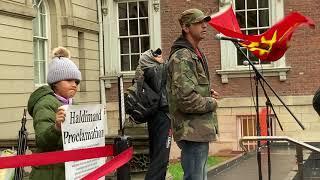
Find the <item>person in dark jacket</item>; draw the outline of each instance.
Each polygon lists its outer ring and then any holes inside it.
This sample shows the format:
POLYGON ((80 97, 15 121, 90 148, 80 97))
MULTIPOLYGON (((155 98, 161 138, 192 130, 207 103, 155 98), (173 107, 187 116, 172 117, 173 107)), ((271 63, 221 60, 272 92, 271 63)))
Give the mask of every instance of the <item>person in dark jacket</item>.
POLYGON ((201 10, 197 9, 188 9, 181 14, 179 20, 182 30, 182 35, 176 39, 171 48, 171 53, 168 65, 168 75, 167 86, 169 106, 169 111, 172 118, 173 137, 177 144, 181 150, 181 164, 183 168, 185 180, 207 180, 207 172, 206 168, 209 146, 209 142, 215 140, 218 132, 218 125, 216 112, 218 93, 211 88, 211 83, 209 75, 207 60, 205 56, 201 51, 199 47, 200 40, 203 40, 206 34, 207 22, 211 19, 210 16, 205 16, 201 10))
POLYGON ((165 61, 163 59, 160 51, 155 52, 151 50, 148 50, 142 54, 139 60, 139 64, 136 71, 136 75, 135 79, 144 78, 144 82, 148 84, 156 93, 160 94, 160 99, 158 111, 154 115, 150 117, 147 123, 148 127, 149 139, 149 147, 150 163, 145 178, 147 180, 164 180, 166 176, 167 166, 169 161, 169 157, 171 142, 171 123, 168 112, 168 107, 166 87, 166 74, 167 74, 165 61))
MULTIPOLYGON (((33 118, 33 126, 35 131, 36 153, 55 151, 63 149, 61 127, 61 123, 64 121, 65 115, 64 109, 60 106, 68 104, 72 104, 72 99, 77 92, 77 88, 81 78, 81 73, 75 64, 70 60, 69 51, 61 46, 53 50, 54 57, 48 67, 47 83, 50 84, 40 87, 32 93, 28 101, 28 112, 33 118)), ((30 179, 35 180, 61 180, 65 179, 65 174, 64 163, 60 163, 58 164, 33 167, 30 175, 30 179)))

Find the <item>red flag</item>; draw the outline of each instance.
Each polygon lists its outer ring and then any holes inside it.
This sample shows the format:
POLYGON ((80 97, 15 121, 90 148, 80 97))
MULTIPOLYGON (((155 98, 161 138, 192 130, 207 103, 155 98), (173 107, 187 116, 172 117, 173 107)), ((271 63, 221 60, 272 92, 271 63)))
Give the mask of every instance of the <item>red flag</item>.
POLYGON ((209 24, 210 25, 218 31, 227 36, 237 38, 242 38, 242 35, 238 22, 234 13, 231 4, 229 7, 212 16, 211 15, 211 20, 208 22, 209 24))
POLYGON ((281 58, 289 47, 288 43, 290 40, 294 31, 297 27, 301 25, 306 24, 313 28, 316 27, 314 23, 309 17, 304 16, 297 12, 293 12, 285 17, 285 18, 276 24, 272 26, 272 27, 262 34, 255 36, 256 40, 244 38, 245 42, 241 45, 246 47, 257 57, 261 60, 270 61, 275 61, 281 58))
POLYGON ((291 13, 282 20, 270 28, 262 34, 258 35, 246 35, 241 33, 236 27, 239 27, 238 22, 235 22, 236 17, 230 5, 228 9, 220 14, 214 15, 208 25, 210 25, 223 34, 230 37, 243 39, 245 41, 241 45, 245 47, 261 60, 270 61, 275 61, 281 58, 284 54, 289 46, 288 43, 290 40, 294 31, 297 27, 301 25, 306 24, 313 28, 316 27, 314 23, 311 19, 296 12, 291 13))

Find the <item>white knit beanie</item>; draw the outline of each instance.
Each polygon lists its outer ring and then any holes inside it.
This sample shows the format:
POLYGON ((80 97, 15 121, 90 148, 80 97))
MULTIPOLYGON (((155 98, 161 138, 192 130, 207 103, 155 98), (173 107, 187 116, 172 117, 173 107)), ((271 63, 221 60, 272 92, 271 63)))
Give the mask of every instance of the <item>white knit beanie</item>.
POLYGON ((49 63, 48 68, 47 83, 49 84, 53 84, 60 81, 72 79, 80 81, 81 79, 81 73, 78 68, 74 63, 74 62, 69 59, 70 58, 70 54, 68 50, 66 48, 62 47, 58 47, 53 50, 53 58, 51 62, 49 63))

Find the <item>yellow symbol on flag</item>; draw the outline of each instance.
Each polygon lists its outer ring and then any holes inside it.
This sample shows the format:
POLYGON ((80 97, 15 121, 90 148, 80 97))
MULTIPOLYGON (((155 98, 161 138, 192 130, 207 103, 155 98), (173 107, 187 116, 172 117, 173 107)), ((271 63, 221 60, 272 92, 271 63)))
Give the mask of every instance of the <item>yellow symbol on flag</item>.
POLYGON ((273 45, 277 40, 277 31, 275 31, 271 39, 269 40, 267 40, 263 35, 261 38, 260 42, 252 42, 249 44, 247 44, 241 43, 241 45, 248 48, 248 50, 253 51, 251 52, 258 51, 259 51, 259 56, 261 56, 265 54, 266 53, 270 53, 271 50, 273 45))

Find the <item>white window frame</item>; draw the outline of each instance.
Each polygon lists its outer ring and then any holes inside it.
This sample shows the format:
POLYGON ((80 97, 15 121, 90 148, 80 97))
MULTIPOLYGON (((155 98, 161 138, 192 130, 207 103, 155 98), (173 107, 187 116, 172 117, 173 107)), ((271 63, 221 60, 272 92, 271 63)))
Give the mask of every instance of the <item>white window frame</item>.
MULTIPOLYGON (((111 87, 111 83, 115 82, 117 78, 116 78, 119 73, 123 74, 125 81, 130 81, 134 76, 135 71, 131 71, 121 72, 120 48, 120 44, 118 38, 118 10, 117 3, 122 2, 136 2, 140 0, 102 0, 103 17, 104 39, 104 49, 105 55, 104 53, 105 65, 105 77, 101 77, 106 80, 106 87, 109 88, 111 87)), ((151 50, 156 48, 161 47, 161 43, 160 10, 160 0, 148 0, 148 10, 149 18, 148 16, 149 24, 150 46, 151 50)))
MULTIPOLYGON (((33 33, 33 40, 36 39, 40 39, 44 41, 44 47, 43 58, 44 56, 43 62, 45 63, 44 68, 45 68, 44 71, 45 74, 39 74, 38 76, 34 76, 35 87, 39 87, 47 84, 46 81, 47 76, 47 72, 48 68, 47 69, 48 63, 48 58, 49 42, 49 38, 48 38, 50 33, 49 28, 50 21, 49 23, 49 7, 45 0, 40 0, 40 2, 44 8, 45 10, 45 15, 46 19, 45 20, 46 23, 43 27, 38 21, 39 32, 42 27, 46 28, 45 29, 46 35, 44 36, 35 36, 33 33), (43 76, 44 76, 44 82, 39 82, 40 78, 38 77, 43 76), (37 80, 35 79, 38 78, 37 80)), ((32 51, 38 53, 37 57, 39 57, 40 51, 39 53, 40 48, 37 46, 38 47, 33 47, 34 51, 32 51)), ((37 11, 36 16, 40 17, 40 13, 41 12, 37 11)), ((38 60, 40 59, 35 59, 35 53, 34 55, 34 61, 38 60)), ((34 71, 36 71, 36 66, 34 66, 34 71)), ((41 72, 40 69, 39 72, 41 72)), ((38 43, 37 45, 39 45, 38 43)))
MULTIPOLYGON (((252 67, 250 71, 248 66, 237 66, 237 51, 232 42, 226 41, 220 41, 221 53, 221 70, 216 70, 217 74, 221 75, 221 79, 222 83, 228 83, 228 79, 231 78, 246 77, 250 77, 250 72, 252 72, 252 67)), ((289 71, 291 67, 286 65, 285 56, 277 61, 269 63, 271 64, 256 65, 257 69, 263 69, 263 76, 279 76, 279 81, 285 81, 287 72, 289 71)), ((270 4, 271 22, 270 27, 284 17, 284 0, 269 0, 270 4)), ((225 0, 219 0, 222 5, 219 10, 225 9, 225 6, 229 6, 232 0, 229 0, 229 3, 226 3, 225 0)))

